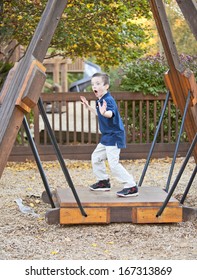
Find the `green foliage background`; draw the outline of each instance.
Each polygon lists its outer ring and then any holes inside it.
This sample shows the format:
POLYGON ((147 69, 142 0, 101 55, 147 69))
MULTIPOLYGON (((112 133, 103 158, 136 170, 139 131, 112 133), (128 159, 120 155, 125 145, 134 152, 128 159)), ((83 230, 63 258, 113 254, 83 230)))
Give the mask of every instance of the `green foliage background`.
MULTIPOLYGON (((160 93, 162 93, 166 91, 164 80, 164 74, 169 68, 166 60, 164 56, 158 54, 155 56, 151 56, 140 58, 129 63, 124 66, 121 71, 122 72, 122 76, 120 88, 121 90, 135 92, 140 92, 144 94, 152 94, 156 96, 160 93)), ((197 79, 197 56, 182 55, 180 57, 180 61, 183 66, 192 70, 197 79)))
MULTIPOLYGON (((125 91, 135 92, 136 94, 141 93, 145 95, 149 95, 159 96, 159 94, 167 92, 164 80, 164 73, 168 70, 168 66, 165 58, 158 54, 155 56, 150 56, 143 58, 138 59, 129 63, 119 71, 119 78, 121 81, 119 89, 125 91)), ((177 140, 177 131, 179 131, 182 119, 180 113, 177 109, 173 103, 171 103, 170 107, 167 107, 165 113, 163 122, 164 136, 164 142, 167 142, 169 134, 171 135, 171 141, 174 142, 177 140), (168 118, 170 112, 170 125, 168 118)), ((134 116, 133 114, 131 101, 128 105, 128 116, 127 121, 131 129, 128 132, 129 137, 132 138, 132 134, 133 120, 135 117, 135 129, 137 137, 136 141, 139 142, 140 136, 140 105, 137 101, 134 116)), ((162 111, 161 103, 157 100, 157 110, 156 123, 155 125, 154 106, 154 102, 151 103, 149 109, 150 122, 149 123, 150 137, 150 141, 153 140, 156 127, 155 127, 159 120, 161 109, 162 111)), ((181 64, 193 71, 193 72, 197 79, 197 56, 180 55, 181 64)), ((143 120, 143 129, 142 142, 147 142, 146 135, 146 122, 147 110, 145 101, 144 100, 141 113, 143 120)), ((124 104, 122 104, 122 111, 123 117, 125 119, 124 104)), ((184 132, 181 139, 186 141, 186 136, 184 132)), ((161 136, 159 134, 158 141, 161 141, 161 136)))

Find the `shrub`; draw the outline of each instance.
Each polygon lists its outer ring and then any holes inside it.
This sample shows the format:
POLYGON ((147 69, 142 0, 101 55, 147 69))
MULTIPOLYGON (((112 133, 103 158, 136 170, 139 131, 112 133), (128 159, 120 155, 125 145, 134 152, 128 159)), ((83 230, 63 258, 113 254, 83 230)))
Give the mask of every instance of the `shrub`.
POLYGON ((7 75, 9 71, 13 66, 13 64, 11 63, 5 63, 1 61, 0 62, 0 90, 1 90, 6 79, 7 75))
MULTIPOLYGON (((122 69, 123 73, 121 81, 121 89, 127 91, 136 92, 140 92, 144 94, 152 94, 157 96, 161 93, 165 93, 166 89, 164 81, 164 74, 169 68, 166 60, 162 55, 157 54, 156 56, 150 56, 133 61, 129 63, 122 69)), ((197 78, 197 56, 193 57, 188 55, 181 54, 180 59, 181 63, 187 68, 189 68, 193 71, 196 78, 197 78)))
MULTIPOLYGON (((121 89, 125 91, 129 91, 137 93, 141 93, 145 95, 150 94, 157 96, 161 93, 167 92, 164 81, 164 73, 168 70, 168 66, 165 58, 158 54, 155 56, 150 56, 133 61, 129 63, 122 69, 123 73, 121 81, 121 89)), ((175 142, 177 137, 175 128, 177 119, 176 118, 177 114, 176 109, 174 104, 172 104, 170 110, 171 123, 171 127, 169 127, 168 120, 168 112, 169 108, 167 106, 163 120, 164 134, 167 135, 170 128, 172 133, 172 141, 175 142)), ((181 55, 180 58, 181 64, 188 68, 194 72, 195 77, 197 77, 197 56, 193 57, 186 55, 181 55)), ((149 124, 149 129, 151 133, 150 140, 152 141, 154 136, 155 126, 154 122, 153 117, 149 124)), ((135 127, 136 133, 138 133, 140 124, 137 120, 135 127)), ((138 116, 139 112, 139 104, 136 104, 135 115, 138 116)), ((151 104, 149 109, 150 111, 150 116, 153 115, 153 104, 151 104)), ((146 108, 144 105, 142 112, 143 116, 146 116, 146 108)), ((161 105, 158 100, 157 107, 160 111, 162 110, 161 105)), ((181 115, 178 120, 178 126, 180 129, 181 119, 181 115)), ((127 121, 132 127, 132 117, 127 121)), ((144 130, 143 140, 141 141, 146 142, 145 136, 145 132, 144 130)), ((122 106, 123 118, 124 120, 124 109, 122 106)), ((160 117, 158 114, 157 119, 157 124, 160 117)), ((186 137, 184 132, 183 137, 185 141, 186 137)), ((131 107, 129 107, 127 111, 131 111, 131 107)), ((132 116, 132 111, 128 115, 132 116)))

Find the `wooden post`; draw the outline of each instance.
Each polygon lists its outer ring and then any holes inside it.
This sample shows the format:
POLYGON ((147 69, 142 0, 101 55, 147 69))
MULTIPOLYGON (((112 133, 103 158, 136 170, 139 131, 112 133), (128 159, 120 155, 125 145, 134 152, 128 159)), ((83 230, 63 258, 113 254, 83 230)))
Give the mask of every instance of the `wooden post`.
POLYGON ((186 0, 188 1, 182 0, 176 0, 176 1, 180 8, 186 20, 187 21, 190 28, 196 39, 197 41, 197 5, 196 0, 186 0))
POLYGON ((45 81, 45 69, 42 63, 46 54, 52 38, 68 0, 49 0, 38 25, 24 57, 15 67, 8 76, 1 93, 0 94, 0 177, 1 177, 16 138, 18 132, 22 123, 25 113, 29 112, 37 103, 43 86, 45 81))
MULTIPOLYGON (((170 27, 165 10, 165 8, 162 0, 149 0, 152 11, 157 27, 163 46, 164 50, 168 63, 170 69, 164 76, 165 83, 171 94, 174 102, 178 107, 182 115, 183 115, 187 97, 189 90, 191 93, 191 98, 188 110, 185 121, 185 130, 187 134, 189 141, 192 142, 197 130, 197 87, 194 75, 189 69, 186 70, 180 63, 176 47, 173 38, 170 27)), ((197 145, 194 150, 194 158, 197 163, 197 145)))

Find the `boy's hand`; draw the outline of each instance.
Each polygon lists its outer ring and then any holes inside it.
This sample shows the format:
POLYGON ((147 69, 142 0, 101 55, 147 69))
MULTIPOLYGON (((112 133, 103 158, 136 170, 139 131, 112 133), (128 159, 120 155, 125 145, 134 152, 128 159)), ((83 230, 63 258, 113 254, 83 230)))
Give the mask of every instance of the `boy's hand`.
POLYGON ((80 98, 82 102, 81 102, 84 106, 85 104, 85 106, 87 109, 89 105, 87 100, 84 96, 80 96, 80 98))
POLYGON ((88 101, 84 96, 80 96, 80 98, 82 102, 81 102, 86 108, 87 109, 96 115, 97 115, 97 113, 94 107, 93 109, 88 102, 88 101))
POLYGON ((99 101, 98 103, 99 107, 99 112, 100 110, 101 115, 104 115, 107 110, 107 103, 103 98, 103 102, 102 107, 99 101))

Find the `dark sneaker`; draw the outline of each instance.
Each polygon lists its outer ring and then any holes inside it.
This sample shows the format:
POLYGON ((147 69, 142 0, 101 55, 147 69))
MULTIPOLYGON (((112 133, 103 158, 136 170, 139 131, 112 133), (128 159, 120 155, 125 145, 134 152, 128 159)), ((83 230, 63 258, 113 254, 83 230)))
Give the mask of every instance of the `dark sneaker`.
POLYGON ((138 190, 137 186, 133 186, 135 187, 124 188, 120 191, 116 193, 118 195, 116 196, 125 197, 138 196, 139 192, 138 194, 138 190))
POLYGON ((111 188, 110 181, 109 179, 107 180, 101 180, 94 184, 90 186, 90 189, 94 191, 109 191, 111 188))

